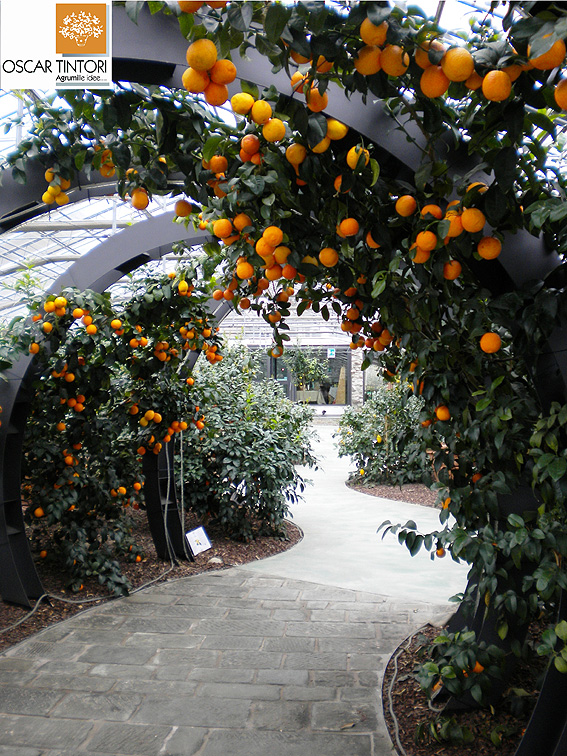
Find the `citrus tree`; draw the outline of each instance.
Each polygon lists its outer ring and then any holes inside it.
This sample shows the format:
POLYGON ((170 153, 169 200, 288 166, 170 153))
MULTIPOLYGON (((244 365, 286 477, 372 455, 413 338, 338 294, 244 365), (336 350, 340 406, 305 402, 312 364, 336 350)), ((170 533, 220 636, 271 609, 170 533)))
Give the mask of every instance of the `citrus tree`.
POLYGON ((189 282, 189 267, 174 275, 138 279, 127 296, 112 300, 111 295, 67 289, 58 296, 36 297, 29 302, 30 319, 15 318, 4 336, 4 354, 8 363, 25 350, 35 356, 34 397, 24 445, 23 468, 24 497, 28 504, 26 515, 36 548, 42 558, 59 559, 65 567, 72 590, 79 590, 86 579, 92 576, 114 593, 123 593, 129 588, 115 558, 120 554, 140 562, 143 554, 131 535, 129 508, 137 509, 144 502, 142 460, 144 454, 158 454, 176 434, 195 435, 199 432, 191 369, 196 353, 203 352, 212 364, 222 360, 218 330, 205 305, 209 297, 189 282))
MULTIPOLYGON (((464 599, 473 604, 478 593, 495 617, 501 639, 555 598, 566 585, 564 519, 566 456, 564 386, 551 393, 537 372, 554 331, 565 321, 565 295, 561 276, 516 288, 495 259, 514 254, 514 240, 540 236, 559 263, 565 254, 565 179, 559 167, 564 136, 566 19, 562 9, 542 3, 509 3, 500 32, 493 27, 490 12, 463 36, 449 35, 417 9, 371 3, 177 3, 152 2, 150 12, 175 13, 188 43, 184 91, 124 86, 111 93, 61 92, 69 105, 61 109, 54 98, 29 102, 35 126, 9 161, 15 179, 24 181, 28 160, 40 160, 47 171, 44 204, 64 204, 77 171, 116 176, 118 193, 143 209, 155 194, 180 193, 177 215, 211 233, 213 240, 206 246, 210 271, 216 270, 215 299, 225 298, 241 310, 252 308, 274 327, 273 356, 281 355, 289 338, 286 320, 293 300, 299 314, 309 307, 326 319, 336 317, 352 338, 351 348, 364 351, 363 367, 377 364, 422 397, 423 409, 412 433, 433 452, 433 463, 444 502, 439 530, 426 536, 407 526, 398 532, 412 552, 423 546, 468 562, 477 591, 464 599), (412 166, 387 151, 381 134, 368 141, 324 112, 338 85, 346 97, 378 98, 420 159, 412 166), (243 81, 230 101, 234 122, 213 117, 205 105, 224 106, 238 71, 238 55, 251 47, 290 78, 288 92, 243 81), (501 511, 500 498, 533 485, 537 504, 529 514, 501 511), (510 579, 520 564, 526 573, 520 582, 510 579)), ((567 669, 567 653, 554 656, 557 669, 567 669)), ((125 3, 126 11, 135 18, 143 3, 125 3)), ((480 701, 486 688, 479 684, 471 693, 480 701)), ((456 655, 455 676, 466 669, 456 655)))

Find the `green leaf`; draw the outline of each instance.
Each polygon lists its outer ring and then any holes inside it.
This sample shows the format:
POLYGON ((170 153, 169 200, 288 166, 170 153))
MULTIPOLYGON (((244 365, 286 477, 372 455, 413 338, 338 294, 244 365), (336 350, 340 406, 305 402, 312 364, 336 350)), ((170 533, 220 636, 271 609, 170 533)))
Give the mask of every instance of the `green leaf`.
POLYGON ((138 20, 138 16, 140 11, 146 3, 137 0, 134 2, 130 1, 125 3, 124 6, 127 14, 132 21, 137 24, 138 20))
POLYGON ((274 43, 278 42, 287 23, 292 13, 292 8, 279 3, 270 3, 267 9, 264 21, 264 30, 269 40, 274 43))
POLYGON ((555 458, 553 462, 546 468, 548 473, 552 479, 557 482, 564 476, 567 469, 567 460, 562 457, 558 457, 560 458, 555 458))
POLYGON ((222 135, 216 135, 208 138, 203 148, 203 159, 208 162, 216 153, 217 148, 224 138, 222 135))
POLYGON ((248 30, 253 16, 253 4, 250 2, 245 2, 241 3, 231 3, 228 5, 227 16, 229 22, 232 27, 238 31, 245 32, 248 30))
POLYGON ((525 527, 525 521, 520 515, 512 513, 508 516, 507 520, 512 527, 521 528, 525 527))
POLYGON ((240 81, 240 85, 242 92, 248 93, 255 99, 259 99, 259 90, 256 84, 247 81, 242 79, 240 81))
POLYGON ((554 659, 554 663, 555 667, 559 672, 563 674, 567 673, 567 661, 566 661, 560 656, 556 656, 554 659))
POLYGON ((508 631, 508 622, 504 622, 499 625, 497 629, 498 635, 499 636, 501 640, 503 640, 507 637, 508 631))
POLYGON ((563 620, 555 626, 555 633, 562 641, 567 642, 567 621, 563 620))
POLYGON ((371 187, 375 185, 379 177, 380 173, 380 167, 378 161, 373 158, 371 158, 369 163, 372 171, 371 187))
POLYGON ((484 410, 490 405, 492 401, 492 397, 485 397, 476 403, 475 408, 476 411, 479 412, 484 410))

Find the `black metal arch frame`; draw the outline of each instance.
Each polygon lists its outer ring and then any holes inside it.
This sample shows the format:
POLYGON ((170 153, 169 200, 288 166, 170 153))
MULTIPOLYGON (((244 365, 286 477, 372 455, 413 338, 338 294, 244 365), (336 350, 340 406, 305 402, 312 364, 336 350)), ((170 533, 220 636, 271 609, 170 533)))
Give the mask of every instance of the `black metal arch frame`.
MULTIPOLYGON (((0 591, 5 600, 26 603, 43 592, 32 561, 23 526, 20 493, 20 460, 29 396, 26 378, 30 375, 32 358, 25 357, 9 373, 7 383, 0 383, 0 403, 4 411, 0 437, 0 591)), ((113 9, 114 79, 180 88, 187 44, 178 31, 176 19, 160 14, 153 16, 144 8, 137 25, 133 24, 120 6, 113 9)), ((55 286, 73 285, 103 290, 128 271, 169 251, 172 242, 183 238, 190 244, 202 243, 204 235, 180 235, 184 227, 172 223, 169 214, 119 233, 74 264, 55 286)), ((419 144, 423 137, 411 123, 406 124, 413 140, 408 140, 386 113, 380 102, 363 102, 357 93, 347 100, 339 87, 330 86, 327 114, 339 119, 357 131, 399 164, 401 172, 411 177, 419 159, 419 144)), ((521 232, 505 240, 502 253, 497 260, 482 263, 476 271, 482 284, 496 293, 515 290, 530 280, 563 278, 563 265, 557 254, 546 249, 543 240, 521 232)), ((551 665, 534 714, 515 756, 560 755, 567 753, 567 714, 564 702, 567 691, 567 679, 551 665)), ((558 328, 549 339, 548 350, 536 367, 536 379, 543 403, 567 401, 567 328, 558 328)), ((23 220, 46 211, 46 207, 30 198, 41 196, 43 184, 42 170, 31 170, 26 187, 7 181, 0 195, 0 229, 7 230, 23 220)), ((288 76, 282 71, 274 75, 268 61, 251 49, 249 59, 238 61, 239 78, 264 86, 274 85, 283 93, 289 93, 288 76)), ((104 182, 97 186, 75 187, 69 192, 73 201, 86 195, 109 192, 104 182)), ((523 509, 533 504, 531 492, 520 492, 502 505, 523 509)), ((474 619, 479 635, 489 637, 495 627, 480 616, 474 619)), ((464 619, 457 614, 453 619, 454 627, 462 626, 464 619)), ((450 166, 461 159, 448 154, 447 161, 450 166)), ((230 93, 238 91, 238 78, 230 93)))

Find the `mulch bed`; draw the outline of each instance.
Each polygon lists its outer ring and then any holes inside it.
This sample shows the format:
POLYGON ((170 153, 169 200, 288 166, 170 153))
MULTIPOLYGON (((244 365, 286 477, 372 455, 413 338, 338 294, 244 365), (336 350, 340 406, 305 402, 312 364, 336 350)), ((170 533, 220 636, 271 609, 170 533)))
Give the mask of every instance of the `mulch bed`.
MULTIPOLYGON (((267 537, 260 537, 249 543, 234 541, 223 535, 219 528, 209 524, 205 528, 213 547, 197 556, 195 562, 183 561, 174 566, 157 558, 147 523, 145 512, 141 510, 131 512, 134 523, 134 535, 145 556, 141 562, 135 563, 124 560, 120 561, 122 572, 129 580, 134 589, 151 582, 159 582, 198 574, 206 571, 224 569, 271 556, 290 548, 303 538, 301 530, 291 522, 286 522, 286 539, 267 537)), ((48 626, 65 619, 88 607, 112 600, 95 580, 85 582, 83 590, 79 594, 66 590, 67 576, 57 562, 37 557, 35 564, 46 593, 59 598, 44 599, 30 617, 29 609, 0 601, 0 652, 48 626)), ((190 530, 203 524, 189 513, 185 513, 186 530, 190 530)))
POLYGON ((346 483, 352 488, 359 492, 386 499, 411 503, 432 507, 436 506, 438 494, 422 484, 414 483, 404 484, 400 486, 370 483, 352 479, 346 483))

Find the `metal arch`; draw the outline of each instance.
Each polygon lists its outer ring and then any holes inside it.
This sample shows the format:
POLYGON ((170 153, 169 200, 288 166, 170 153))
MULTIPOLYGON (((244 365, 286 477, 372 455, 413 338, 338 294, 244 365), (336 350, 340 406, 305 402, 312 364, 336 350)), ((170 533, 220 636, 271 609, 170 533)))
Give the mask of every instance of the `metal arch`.
MULTIPOLYGON (((4 375, 5 381, 0 382, 0 405, 3 411, 0 432, 0 594, 5 601, 30 606, 30 599, 38 599, 44 591, 36 571, 26 536, 21 505, 21 459, 23 440, 31 398, 29 386, 34 376, 33 356, 27 355, 18 360, 4 375)), ((176 214, 168 212, 123 230, 90 251, 76 262, 53 284, 52 291, 56 293, 69 286, 102 292, 127 273, 152 260, 158 260, 170 252, 175 242, 184 241, 192 247, 203 243, 210 237, 204 232, 188 230, 181 224, 172 222, 176 214)), ((214 316, 221 320, 232 308, 228 301, 218 305, 211 298, 209 306, 214 316)), ((147 465, 147 475, 158 475, 157 458, 155 466, 147 465)), ((159 491, 159 486, 154 482, 148 490, 159 491)), ((169 512, 167 521, 175 519, 175 513, 169 512)), ((162 521, 155 517, 158 529, 162 521)), ((182 556, 178 547, 176 554, 182 556)))
MULTIPOLYGON (((181 87, 181 75, 185 67, 186 42, 178 32, 176 19, 159 14, 152 17, 145 6, 136 25, 130 22, 123 8, 113 7, 114 71, 118 79, 181 87)), ((419 161, 422 137, 408 122, 409 141, 389 118, 380 102, 365 102, 356 94, 348 102, 338 87, 330 86, 327 114, 338 118, 380 147, 397 160, 402 171, 413 175, 413 168, 419 161)), ((483 265, 477 274, 487 287, 494 290, 486 276, 501 290, 514 290, 533 278, 543 279, 560 267, 561 261, 556 252, 546 250, 542 239, 537 239, 523 231, 506 239, 502 253, 497 260, 483 265)), ((0 495, 0 551, 5 545, 4 538, 16 537, 13 524, 6 522, 7 504, 11 504, 10 495, 16 500, 21 515, 19 484, 19 453, 17 438, 22 436, 26 417, 25 375, 29 365, 29 358, 14 374, 14 381, 8 394, 11 404, 10 420, 0 430, 0 476, 12 463, 16 472, 9 487, 4 479, 0 495), (7 441, 10 437, 14 442, 8 448, 7 441)), ((544 710, 535 712, 517 753, 564 754, 567 728, 564 703, 559 705, 551 723, 548 719, 550 700, 564 701, 566 682, 563 675, 560 680, 545 683, 538 704, 544 710)), ((540 364, 537 382, 546 399, 556 398, 564 402, 567 395, 567 359, 565 355, 567 329, 558 329, 550 339, 548 364, 540 364)), ((30 189, 36 184, 36 197, 42 182, 33 177, 27 187, 6 200, 6 191, 0 198, 0 227, 5 229, 15 224, 15 214, 27 213, 29 217, 45 211, 36 200, 30 199, 30 189)), ((239 61, 239 77, 266 87, 273 84, 283 93, 289 92, 289 83, 283 71, 274 75, 266 59, 251 51, 251 59, 239 61)), ((17 548, 12 551, 10 567, 17 577, 25 574, 28 564, 21 565, 22 554, 17 548)), ((41 589, 33 568, 33 574, 27 576, 30 588, 21 586, 25 599, 41 589)), ((107 271, 99 271, 98 285, 118 279, 120 271, 115 266, 107 271)), ((24 534, 20 539, 22 550, 28 549, 24 534)), ((447 154, 446 161, 452 165, 457 156, 447 154)), ((232 85, 232 92, 238 88, 238 81, 232 85)), ((1 576, 5 566, 0 562, 1 576)), ((133 264, 133 254, 127 264, 133 264)))

